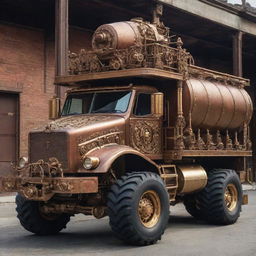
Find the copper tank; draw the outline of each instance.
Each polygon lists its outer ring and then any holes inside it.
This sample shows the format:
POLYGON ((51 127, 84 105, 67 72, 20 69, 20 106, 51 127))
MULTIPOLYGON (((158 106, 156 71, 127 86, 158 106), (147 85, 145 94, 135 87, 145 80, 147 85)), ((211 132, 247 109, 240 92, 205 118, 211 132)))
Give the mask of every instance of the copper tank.
POLYGON ((252 116, 253 107, 251 99, 247 92, 242 88, 222 84, 219 82, 194 79, 188 79, 184 85, 183 102, 183 109, 186 120, 188 120, 191 112, 191 123, 193 128, 203 128, 226 129, 236 129, 240 127, 245 123, 248 124, 252 116))
POLYGON ((113 49, 113 50, 120 49, 124 49, 136 45, 142 45, 143 43, 147 43, 148 38, 153 40, 151 41, 157 41, 163 43, 168 43, 168 38, 160 34, 159 33, 155 25, 149 23, 142 20, 143 19, 133 19, 130 21, 118 22, 109 24, 105 24, 97 28, 93 36, 92 41, 92 46, 93 50, 108 49, 106 50, 113 49))

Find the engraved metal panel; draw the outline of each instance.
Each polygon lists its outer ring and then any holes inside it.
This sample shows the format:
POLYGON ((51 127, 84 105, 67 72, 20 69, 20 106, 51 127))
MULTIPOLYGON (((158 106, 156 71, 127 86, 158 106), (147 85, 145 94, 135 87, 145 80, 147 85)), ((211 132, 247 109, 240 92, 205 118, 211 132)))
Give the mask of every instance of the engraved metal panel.
POLYGON ((49 158, 54 157, 58 159, 62 165, 63 170, 68 168, 68 155, 67 157, 69 145, 68 144, 68 134, 65 132, 32 132, 34 133, 30 133, 29 137, 30 155, 30 162, 35 162, 41 159, 45 161, 49 161, 49 158))
POLYGON ((156 155, 160 155, 162 152, 162 144, 161 127, 159 121, 159 120, 132 119, 130 123, 130 132, 131 136, 130 138, 131 146, 140 152, 145 154, 156 155))

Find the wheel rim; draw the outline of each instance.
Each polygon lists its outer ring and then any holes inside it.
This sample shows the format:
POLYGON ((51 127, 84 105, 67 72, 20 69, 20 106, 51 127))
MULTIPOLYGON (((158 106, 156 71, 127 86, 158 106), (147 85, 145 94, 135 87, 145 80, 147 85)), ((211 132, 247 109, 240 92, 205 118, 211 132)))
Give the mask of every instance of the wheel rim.
POLYGON ((158 195, 155 191, 150 190, 145 192, 144 192, 140 199, 138 207, 138 211, 139 217, 141 222, 145 227, 150 228, 154 227, 158 222, 160 217, 161 211, 161 206, 160 199, 158 195))
POLYGON ((224 195, 224 197, 227 209, 230 211, 232 211, 236 208, 238 199, 238 193, 236 188, 234 184, 228 184, 228 186, 226 188, 224 195))

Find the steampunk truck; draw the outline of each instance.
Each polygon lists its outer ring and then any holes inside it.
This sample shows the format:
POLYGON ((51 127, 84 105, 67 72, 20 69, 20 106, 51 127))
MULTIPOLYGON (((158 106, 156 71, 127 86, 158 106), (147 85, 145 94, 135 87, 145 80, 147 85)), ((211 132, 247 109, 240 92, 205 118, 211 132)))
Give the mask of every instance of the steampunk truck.
POLYGON ((249 125, 252 114, 252 100, 244 88, 249 85, 249 80, 195 66, 192 55, 183 48, 182 40, 170 35, 169 29, 159 21, 158 9, 153 24, 136 17, 130 21, 102 25, 95 32, 92 39, 92 50, 69 54, 69 75, 56 78, 56 84, 68 87, 66 100, 60 114, 58 99, 51 99, 50 115, 54 120, 42 127, 31 131, 29 135, 29 155, 20 159, 12 175, 0 178, 0 191, 18 191, 16 198, 18 217, 22 226, 30 232, 41 235, 55 234, 63 230, 73 214, 82 213, 100 218, 108 215, 111 227, 118 237, 131 244, 144 245, 153 244, 160 239, 168 223, 170 206, 183 201, 188 212, 194 217, 211 223, 225 225, 235 223, 239 217, 242 205, 246 198, 242 191, 239 173, 247 169, 247 160, 252 156, 249 125))

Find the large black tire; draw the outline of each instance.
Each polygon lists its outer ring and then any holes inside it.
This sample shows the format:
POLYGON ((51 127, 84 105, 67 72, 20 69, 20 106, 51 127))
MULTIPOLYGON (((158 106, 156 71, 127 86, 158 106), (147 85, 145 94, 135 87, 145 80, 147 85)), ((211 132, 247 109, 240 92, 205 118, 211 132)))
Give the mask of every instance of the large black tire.
POLYGON ((123 176, 112 186, 108 195, 108 212, 110 221, 110 225, 112 229, 120 239, 127 243, 135 245, 147 245, 156 243, 157 241, 161 239, 161 235, 163 234, 168 223, 169 215, 169 197, 162 179, 157 174, 149 172, 137 172, 133 173, 128 173, 123 176))
POLYGON ((202 213, 204 219, 208 222, 213 224, 224 225, 232 224, 236 222, 240 215, 241 208, 242 202, 242 187, 238 176, 234 170, 224 169, 216 169, 208 172, 208 182, 206 187, 200 192, 196 196, 199 208, 202 213))
POLYGON ((59 232, 63 229, 66 228, 66 224, 70 221, 70 216, 67 214, 63 214, 52 216, 43 216, 43 215, 39 210, 39 202, 35 201, 31 201, 27 200, 19 194, 16 197, 16 206, 17 204, 16 210, 18 214, 17 216, 22 226, 27 230, 35 234, 40 235, 50 235, 55 234, 59 232))
POLYGON ((203 215, 201 210, 197 199, 197 195, 195 194, 188 195, 184 196, 183 203, 188 213, 196 219, 199 220, 203 218, 203 215))

